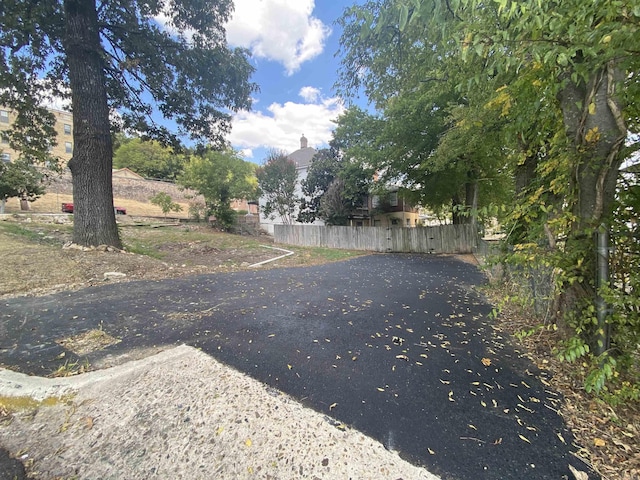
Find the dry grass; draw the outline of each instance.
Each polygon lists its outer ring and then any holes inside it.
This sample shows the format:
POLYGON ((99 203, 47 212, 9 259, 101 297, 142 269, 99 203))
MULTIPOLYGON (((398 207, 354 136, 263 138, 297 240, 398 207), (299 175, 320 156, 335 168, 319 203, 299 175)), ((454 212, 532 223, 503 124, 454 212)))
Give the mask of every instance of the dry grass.
MULTIPOLYGON (((73 201, 72 195, 61 193, 47 193, 35 201, 30 203, 30 212, 35 213, 61 213, 61 203, 69 203, 73 201)), ((114 204, 127 210, 127 215, 135 217, 164 217, 161 208, 148 202, 144 202, 122 198, 115 198, 114 204)), ((5 209, 5 213, 28 213, 21 210, 18 198, 12 198, 7 201, 5 209)), ((179 212, 172 212, 168 215, 173 218, 188 218, 188 214, 189 204, 176 202, 182 206, 183 210, 179 212)))

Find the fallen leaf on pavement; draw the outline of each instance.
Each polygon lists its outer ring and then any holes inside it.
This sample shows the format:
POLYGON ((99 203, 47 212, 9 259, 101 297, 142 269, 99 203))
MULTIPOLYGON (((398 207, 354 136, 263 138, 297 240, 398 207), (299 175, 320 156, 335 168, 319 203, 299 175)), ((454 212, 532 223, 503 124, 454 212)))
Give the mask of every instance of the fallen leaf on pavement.
POLYGON ((575 478, 575 480, 588 480, 589 477, 588 477, 587 473, 584 472, 576 469, 576 468, 571 465, 568 465, 569 469, 575 478))

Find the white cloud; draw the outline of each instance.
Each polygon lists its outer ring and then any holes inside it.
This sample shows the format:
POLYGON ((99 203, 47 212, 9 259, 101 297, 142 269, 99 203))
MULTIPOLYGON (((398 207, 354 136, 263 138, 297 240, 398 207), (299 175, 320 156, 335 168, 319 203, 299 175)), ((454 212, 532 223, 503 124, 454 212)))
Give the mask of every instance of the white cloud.
POLYGON ((299 95, 301 97, 306 101, 310 103, 315 102, 320 98, 321 93, 319 89, 314 87, 306 86, 301 88, 299 95))
MULTIPOLYGON (((234 115, 232 131, 228 139, 236 149, 253 149, 281 150, 290 153, 300 148, 300 138, 303 133, 308 140, 308 146, 318 148, 326 146, 331 138, 331 134, 336 125, 332 121, 345 111, 345 107, 338 98, 320 99, 315 103, 303 103, 287 102, 283 104, 274 103, 269 106, 266 112, 250 112, 244 111, 234 115)), ((257 157, 257 161, 263 160, 257 157)))
POLYGON ((246 149, 241 149, 240 152, 241 156, 246 159, 250 159, 253 158, 253 150, 249 148, 244 148, 246 149))
POLYGON ((284 65, 288 76, 297 71, 304 62, 312 59, 322 53, 326 39, 332 30, 312 15, 315 4, 314 0, 235 0, 235 9, 232 18, 226 27, 228 42, 233 45, 249 48, 256 57, 276 61, 284 65))

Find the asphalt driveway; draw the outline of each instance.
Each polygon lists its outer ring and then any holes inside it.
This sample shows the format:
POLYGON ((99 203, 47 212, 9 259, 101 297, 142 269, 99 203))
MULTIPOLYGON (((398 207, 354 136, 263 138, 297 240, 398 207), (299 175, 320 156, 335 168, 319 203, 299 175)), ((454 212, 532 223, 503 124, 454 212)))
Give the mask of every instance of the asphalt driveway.
POLYGON ((0 364, 29 374, 48 375, 65 361, 84 360, 65 350, 56 341, 97 327, 122 341, 85 357, 92 364, 108 356, 137 349, 185 343, 199 348, 222 361, 298 399, 303 404, 371 436, 406 459, 448 479, 570 479, 569 463, 584 472, 590 470, 575 457, 572 437, 557 410, 561 398, 547 387, 546 377, 491 326, 491 307, 473 287, 485 281, 476 267, 452 257, 420 255, 373 255, 317 267, 266 270, 203 276, 155 282, 130 282, 41 297, 4 300, 0 313, 0 364))

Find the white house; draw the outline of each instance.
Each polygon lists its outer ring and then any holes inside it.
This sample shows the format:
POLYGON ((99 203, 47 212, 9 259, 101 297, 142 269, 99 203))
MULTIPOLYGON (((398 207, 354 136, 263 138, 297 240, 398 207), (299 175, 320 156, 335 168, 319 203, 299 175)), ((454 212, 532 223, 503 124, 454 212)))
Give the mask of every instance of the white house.
MULTIPOLYGON (((297 181, 295 191, 295 195, 298 199, 303 197, 302 190, 302 181, 307 178, 308 172, 313 158, 318 151, 314 148, 308 146, 308 140, 303 134, 300 140, 300 148, 288 155, 289 159, 293 160, 296 165, 297 175, 297 181)), ((274 231, 274 225, 284 223, 281 217, 275 213, 273 219, 265 217, 262 213, 265 200, 262 198, 259 199, 260 209, 260 227, 272 235, 274 231)), ((296 221, 299 209, 297 206, 294 215, 294 219, 292 223, 298 225, 309 225, 296 221)), ((316 220, 310 225, 325 225, 321 220, 316 220)))

